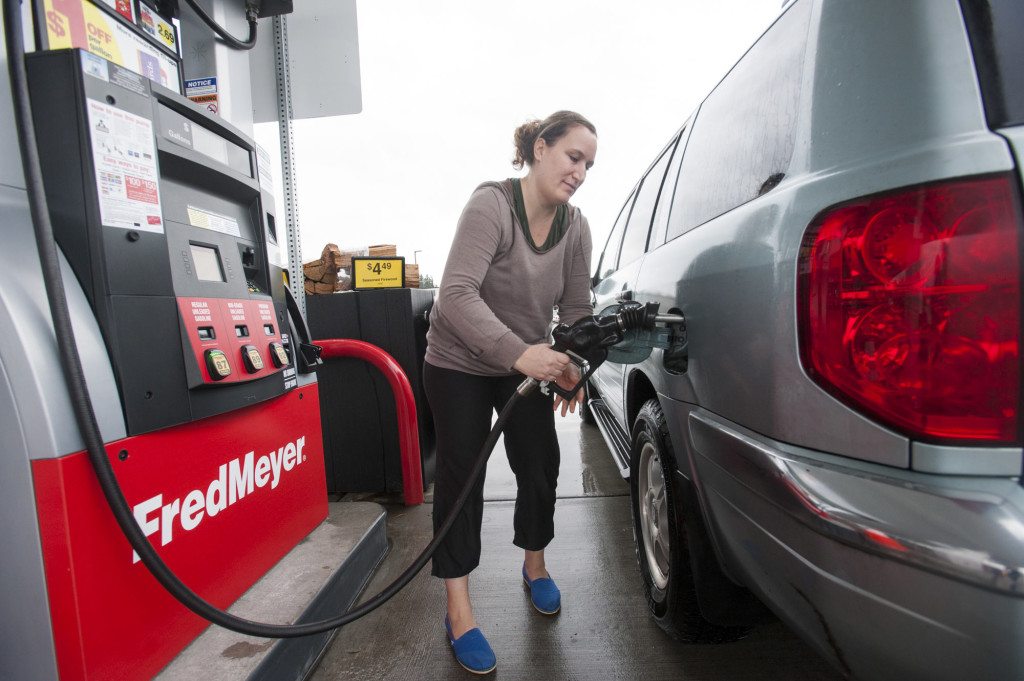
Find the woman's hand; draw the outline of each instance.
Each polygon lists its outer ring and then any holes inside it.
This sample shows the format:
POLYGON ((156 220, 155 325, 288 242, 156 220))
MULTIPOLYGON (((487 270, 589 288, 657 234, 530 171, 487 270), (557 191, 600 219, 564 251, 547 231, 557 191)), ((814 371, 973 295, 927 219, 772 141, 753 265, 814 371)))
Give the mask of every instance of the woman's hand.
POLYGON ((561 376, 566 366, 571 363, 568 355, 553 350, 546 344, 537 344, 529 347, 514 363, 513 369, 527 376, 540 381, 555 381, 561 376))
MULTIPOLYGON (((563 397, 555 393, 553 404, 553 408, 556 412, 561 406, 561 416, 566 416, 567 411, 570 413, 575 413, 575 406, 583 401, 583 388, 581 387, 576 393, 570 401, 566 401, 563 397)), ((570 362, 566 368, 556 381, 557 385, 564 390, 570 390, 579 382, 581 377, 578 369, 576 365, 570 362)))

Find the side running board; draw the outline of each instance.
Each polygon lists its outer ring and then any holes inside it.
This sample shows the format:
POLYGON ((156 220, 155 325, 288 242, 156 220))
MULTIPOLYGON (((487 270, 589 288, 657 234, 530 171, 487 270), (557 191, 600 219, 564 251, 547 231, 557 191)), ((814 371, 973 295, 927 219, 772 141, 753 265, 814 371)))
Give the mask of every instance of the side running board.
POLYGON ((588 404, 595 417, 596 423, 611 451, 616 464, 623 478, 629 478, 630 440, 627 434, 618 423, 601 398, 594 398, 589 400, 588 404))

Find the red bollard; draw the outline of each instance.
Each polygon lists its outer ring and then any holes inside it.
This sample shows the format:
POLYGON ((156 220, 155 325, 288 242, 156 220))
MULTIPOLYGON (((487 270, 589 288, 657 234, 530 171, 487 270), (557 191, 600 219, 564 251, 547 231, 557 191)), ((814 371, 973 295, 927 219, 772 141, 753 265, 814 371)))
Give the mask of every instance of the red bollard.
POLYGON ((322 359, 353 357, 373 364, 387 379, 394 395, 398 424, 401 455, 404 503, 409 506, 423 503, 422 466, 419 445, 415 399, 408 378, 395 359, 379 347, 363 341, 350 339, 313 340, 314 345, 322 346, 322 359))

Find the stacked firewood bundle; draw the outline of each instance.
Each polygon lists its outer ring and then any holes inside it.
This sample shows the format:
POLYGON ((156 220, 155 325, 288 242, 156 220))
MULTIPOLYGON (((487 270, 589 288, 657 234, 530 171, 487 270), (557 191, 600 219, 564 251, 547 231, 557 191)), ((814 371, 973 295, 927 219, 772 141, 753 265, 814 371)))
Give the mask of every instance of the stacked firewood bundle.
POLYGON ((367 247, 367 255, 370 257, 393 257, 397 256, 397 246, 393 244, 375 244, 367 247))
POLYGON ((326 294, 346 290, 350 287, 350 279, 347 275, 339 277, 338 273, 351 267, 351 254, 345 256, 336 244, 328 243, 323 249, 320 259, 302 264, 305 278, 304 285, 306 294, 326 294))
POLYGON ((419 269, 417 264, 407 264, 405 266, 405 273, 404 286, 407 288, 420 288, 420 278, 419 269))

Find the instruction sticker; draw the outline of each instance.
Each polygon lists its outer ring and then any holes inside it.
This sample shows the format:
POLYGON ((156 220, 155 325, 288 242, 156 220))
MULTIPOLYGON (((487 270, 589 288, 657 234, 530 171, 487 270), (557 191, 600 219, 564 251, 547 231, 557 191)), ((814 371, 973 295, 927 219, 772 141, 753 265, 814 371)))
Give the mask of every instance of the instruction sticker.
POLYGON ((215 213, 189 205, 187 208, 189 222, 192 226, 219 232, 240 238, 241 234, 238 223, 234 218, 215 213))
POLYGON ((271 158, 266 149, 257 143, 256 148, 257 159, 258 179, 262 189, 273 195, 274 189, 273 177, 271 171, 271 158))
POLYGON ((102 225, 162 233, 163 227, 152 121, 94 100, 88 99, 88 113, 93 159, 102 225))

